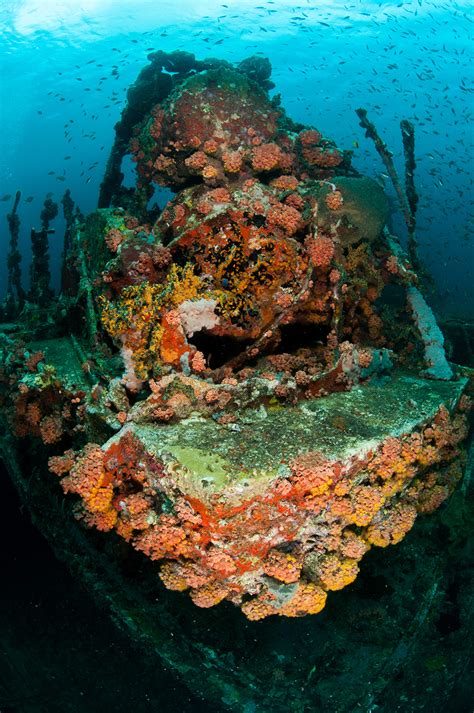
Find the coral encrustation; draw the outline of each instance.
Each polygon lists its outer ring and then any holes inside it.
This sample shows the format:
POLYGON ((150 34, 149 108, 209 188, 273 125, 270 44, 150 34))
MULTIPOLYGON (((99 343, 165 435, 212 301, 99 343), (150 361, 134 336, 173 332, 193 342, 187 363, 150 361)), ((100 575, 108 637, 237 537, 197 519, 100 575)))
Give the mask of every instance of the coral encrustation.
POLYGON ((431 512, 447 498, 463 472, 457 444, 466 436, 466 417, 460 412, 451 414, 443 403, 462 391, 462 386, 399 377, 389 386, 370 384, 354 392, 335 394, 294 407, 261 409, 259 417, 251 411, 236 424, 219 425, 210 420, 190 419, 159 429, 152 425, 129 423, 103 446, 90 444, 81 452, 50 458, 50 468, 60 476, 64 491, 80 495, 80 514, 88 524, 105 531, 113 530, 160 565, 160 576, 167 588, 188 592, 197 606, 210 607, 225 599, 241 607, 248 619, 259 619, 275 614, 297 617, 323 609, 328 591, 341 589, 356 579, 360 560, 369 548, 398 543, 410 529, 419 513, 431 512), (399 399, 403 394, 417 401, 409 420, 399 399))

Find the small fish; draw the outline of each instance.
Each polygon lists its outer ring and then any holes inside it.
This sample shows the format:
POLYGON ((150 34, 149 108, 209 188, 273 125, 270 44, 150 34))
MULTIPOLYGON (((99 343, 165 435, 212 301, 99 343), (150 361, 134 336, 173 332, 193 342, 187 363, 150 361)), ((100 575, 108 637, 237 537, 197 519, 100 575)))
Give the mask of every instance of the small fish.
POLYGON ((8 201, 12 197, 11 194, 5 194, 0 200, 2 202, 8 201))
POLYGON ((63 181, 61 182, 65 181, 65 177, 63 176, 56 176, 56 180, 63 181))
POLYGON ((359 148, 359 142, 356 140, 355 139, 352 143, 353 148, 359 148))
POLYGON ((30 203, 34 200, 34 196, 28 196, 25 200, 24 202, 26 203, 30 203))

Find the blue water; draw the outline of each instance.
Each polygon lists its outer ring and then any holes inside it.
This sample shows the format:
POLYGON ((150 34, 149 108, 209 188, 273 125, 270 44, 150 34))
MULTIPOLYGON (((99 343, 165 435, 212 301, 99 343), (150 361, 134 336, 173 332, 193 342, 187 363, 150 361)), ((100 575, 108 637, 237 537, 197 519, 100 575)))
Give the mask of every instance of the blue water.
MULTIPOLYGON (((127 89, 146 62, 147 53, 155 49, 191 51, 200 59, 212 56, 236 62, 255 53, 269 57, 273 66, 273 80, 288 114, 296 120, 313 125, 344 148, 355 150, 354 165, 363 173, 383 180, 384 167, 371 142, 365 139, 354 110, 363 105, 393 152, 400 175, 404 175, 399 121, 407 117, 416 127, 417 188, 421 198, 418 210, 418 237, 422 259, 435 279, 435 293, 432 300, 445 317, 469 317, 474 310, 474 252, 472 236, 472 176, 469 169, 473 156, 472 118, 474 86, 469 43, 474 24, 470 1, 349 2, 305 0, 296 5, 278 0, 228 0, 224 3, 207 0, 4 0, 0 5, 0 122, 0 197, 22 190, 20 209, 24 283, 28 276, 30 228, 39 226, 39 212, 48 191, 58 202, 67 187, 85 214, 96 207, 99 186, 127 89)), ((64 222, 58 217, 51 240, 53 280, 57 288, 64 222)), ((8 235, 6 217, 14 198, 0 202, 0 235, 2 254, 6 254, 8 235)), ((6 264, 0 260, 0 294, 5 294, 6 264)), ((393 216, 396 230, 403 238, 404 226, 399 214, 393 216)), ((127 169, 126 184, 134 181, 131 167, 127 169)))

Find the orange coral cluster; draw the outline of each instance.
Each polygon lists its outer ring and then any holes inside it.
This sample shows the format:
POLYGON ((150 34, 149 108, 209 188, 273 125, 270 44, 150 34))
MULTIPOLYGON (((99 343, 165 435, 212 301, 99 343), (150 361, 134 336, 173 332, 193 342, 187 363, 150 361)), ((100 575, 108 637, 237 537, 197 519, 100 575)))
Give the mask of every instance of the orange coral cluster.
POLYGON ((353 458, 344 463, 329 460, 318 453, 301 454, 289 464, 287 475, 271 481, 264 492, 235 499, 197 492, 180 477, 178 465, 149 456, 141 444, 139 434, 127 433, 102 447, 90 443, 76 458, 70 453, 50 460, 50 468, 61 477, 64 490, 79 495, 85 521, 105 531, 113 528, 146 556, 160 562, 160 576, 166 587, 179 591, 189 590, 195 605, 208 608, 226 599, 240 606, 249 619, 256 620, 273 614, 298 616, 322 610, 328 592, 342 589, 357 578, 359 561, 372 545, 384 547, 399 542, 411 528, 418 512, 426 512, 440 504, 452 489, 461 472, 453 459, 458 455, 457 445, 466 435, 466 422, 461 413, 451 417, 443 406, 425 429, 400 438, 390 437, 362 459, 353 458))
POLYGON ((319 132, 314 130, 307 130, 300 133, 298 138, 299 140, 301 154, 304 161, 308 167, 317 167, 322 168, 337 167, 344 160, 341 152, 327 141, 323 140, 319 132))
POLYGON ((46 446, 58 444, 66 437, 72 434, 77 425, 77 415, 86 392, 77 390, 73 391, 64 386, 57 376, 54 368, 47 364, 43 353, 37 352, 31 354, 22 350, 18 355, 18 361, 16 366, 19 372, 24 367, 27 371, 27 376, 15 382, 11 395, 11 409, 8 416, 13 433, 18 437, 22 438, 30 436, 41 439, 46 446))
POLYGON ((338 210, 342 207, 343 201, 343 197, 341 191, 335 190, 329 193, 328 193, 325 199, 326 205, 332 210, 338 210))
MULTIPOLYGON (((109 530, 116 523, 116 514, 112 506, 114 495, 111 473, 104 466, 105 455, 99 445, 89 443, 85 448, 81 459, 73 465, 67 476, 62 479, 62 485, 65 492, 71 492, 80 495, 92 522, 99 530, 109 530)), ((55 468, 56 462, 52 462, 55 468)))
POLYGON ((255 172, 262 172, 275 170, 280 167, 280 163, 282 156, 282 152, 279 146, 274 143, 267 143, 253 148, 251 162, 252 160, 252 167, 255 172))
POLYGON ((190 177, 200 176, 209 186, 221 185, 240 175, 243 179, 250 174, 291 173, 307 176, 328 177, 343 161, 343 155, 334 144, 314 129, 304 130, 297 135, 290 131, 281 130, 285 120, 283 111, 275 107, 266 93, 237 71, 227 68, 197 73, 178 85, 164 102, 154 108, 131 142, 133 158, 137 165, 141 185, 151 192, 150 181, 176 188, 188 182, 190 177))
POLYGON ((265 574, 282 582, 289 583, 299 581, 304 558, 291 553, 286 553, 275 549, 271 550, 263 562, 263 570, 265 574))
MULTIPOLYGON (((198 351, 203 355, 195 364, 200 371, 204 371, 206 356, 199 344, 202 335, 224 338, 261 340, 262 347, 279 346, 280 328, 268 328, 273 324, 288 325, 294 323, 327 325, 334 322, 335 313, 349 312, 352 318, 344 323, 344 338, 359 343, 373 343, 378 347, 384 346, 383 325, 373 306, 385 284, 379 262, 385 260, 371 253, 365 241, 346 251, 338 240, 336 224, 326 223, 321 230, 313 223, 315 212, 314 197, 295 176, 280 176, 267 185, 251 178, 236 186, 207 187, 202 184, 183 190, 167 205, 153 228, 156 243, 147 241, 143 250, 139 250, 136 235, 144 228, 138 225, 122 243, 115 258, 105 267, 107 290, 99 299, 103 325, 122 350, 140 380, 159 375, 163 364, 170 364, 178 370, 191 366, 198 351), (167 248, 159 244, 159 236, 167 237, 167 248), (187 314, 194 313, 192 330, 187 314)), ((313 189, 323 196, 338 196, 340 190, 328 194, 323 182, 313 189)))
POLYGON ((166 100, 155 108, 139 128, 131 146, 139 177, 139 187, 149 190, 151 181, 178 190, 176 197, 166 205, 154 226, 126 224, 127 236, 114 223, 104 237, 114 257, 103 272, 104 292, 99 298, 103 326, 121 350, 126 368, 124 382, 137 390, 146 378, 159 376, 164 368, 199 371, 217 368, 215 350, 212 360, 200 343, 208 337, 239 340, 256 342, 246 356, 254 360, 261 352, 275 350, 282 340, 282 330, 291 324, 332 326, 328 346, 330 352, 344 339, 359 345, 385 346, 385 334, 375 304, 391 274, 386 268, 387 252, 372 252, 364 227, 356 225, 365 209, 357 207, 358 186, 350 186, 348 158, 315 128, 296 129, 265 92, 237 70, 222 68, 199 72, 178 83, 166 100), (187 313, 202 310, 192 329, 186 327, 187 313))
POLYGON ((334 241, 328 236, 320 235, 315 238, 308 238, 305 244, 312 263, 314 265, 318 267, 325 267, 329 266, 334 255, 335 249, 334 241))

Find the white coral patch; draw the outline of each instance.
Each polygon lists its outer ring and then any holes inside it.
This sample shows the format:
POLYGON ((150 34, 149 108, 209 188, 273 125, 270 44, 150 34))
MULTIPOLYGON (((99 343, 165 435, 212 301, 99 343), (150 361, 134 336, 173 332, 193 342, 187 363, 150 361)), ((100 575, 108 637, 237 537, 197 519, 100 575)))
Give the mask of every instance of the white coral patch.
POLYGON ((185 332, 187 337, 192 337, 194 333, 204 329, 211 329, 219 324, 219 317, 214 312, 217 302, 215 299, 202 299, 196 300, 187 300, 180 304, 178 308, 182 326, 185 332))

